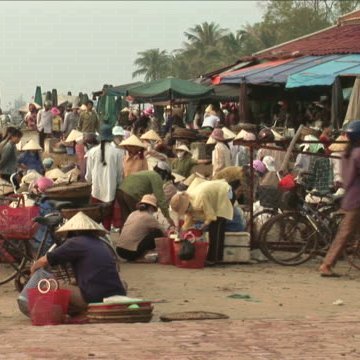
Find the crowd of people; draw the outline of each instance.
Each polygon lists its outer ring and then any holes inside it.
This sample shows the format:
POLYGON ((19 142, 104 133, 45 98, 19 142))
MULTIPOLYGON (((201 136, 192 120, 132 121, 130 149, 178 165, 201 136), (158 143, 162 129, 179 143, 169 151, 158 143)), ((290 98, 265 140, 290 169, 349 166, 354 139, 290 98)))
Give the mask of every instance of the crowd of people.
MULTIPOLYGON (((219 114, 225 111, 209 104, 202 115, 197 111, 194 118, 194 123, 200 138, 207 140, 207 147, 211 152, 207 158, 194 158, 191 149, 192 140, 185 137, 176 139, 172 136, 178 127, 186 128, 180 109, 166 109, 162 122, 155 118, 153 109, 149 108, 142 111, 125 108, 121 112, 116 125, 101 123, 92 102, 88 101, 86 105, 79 108, 69 104, 63 113, 46 101, 42 110, 30 105, 25 121, 28 128, 39 132, 39 142, 32 140, 22 146, 22 153, 19 157, 16 146, 20 141, 23 133, 16 128, 8 127, 1 143, 0 176, 5 181, 10 181, 20 168, 25 176, 32 174, 27 188, 44 191, 55 183, 46 181, 47 175, 57 168, 51 158, 41 159, 41 153, 46 137, 56 137, 64 144, 75 149, 77 178, 91 184, 91 203, 109 203, 114 211, 103 219, 103 232, 118 227, 120 232, 116 245, 116 251, 121 258, 130 261, 143 260, 147 253, 155 248, 155 238, 164 236, 169 229, 186 230, 193 227, 209 232, 209 250, 207 258, 208 265, 221 262, 223 257, 225 231, 245 231, 245 218, 239 205, 249 204, 249 182, 254 181, 254 200, 258 199, 261 187, 282 175, 292 174, 307 188, 322 194, 339 189, 360 188, 357 153, 358 138, 353 139, 347 135, 353 131, 353 127, 343 128, 337 138, 351 143, 333 143, 335 139, 329 129, 310 128, 298 150, 299 154, 284 164, 285 151, 283 137, 272 128, 265 127, 257 133, 252 129, 242 129, 236 134, 227 127, 237 122, 228 110, 226 119, 219 114), (212 164, 208 177, 194 173, 195 166, 212 164), (247 143, 258 141, 262 144, 251 159, 247 143), (345 177, 340 165, 343 154, 347 157, 350 169, 345 177), (251 179, 251 166, 254 170, 255 178, 251 179), (163 221, 159 219, 158 212, 162 213, 163 221)), ((347 225, 343 225, 345 235, 337 241, 337 249, 332 251, 333 256, 326 260, 320 272, 330 274, 341 247, 354 223, 358 205, 348 200, 347 225)), ((72 258, 67 251, 60 250, 36 264, 33 270, 41 266, 59 263, 63 257, 72 258)), ((65 246, 70 249, 74 241, 65 246)), ((86 228, 75 230, 90 231, 86 228)))

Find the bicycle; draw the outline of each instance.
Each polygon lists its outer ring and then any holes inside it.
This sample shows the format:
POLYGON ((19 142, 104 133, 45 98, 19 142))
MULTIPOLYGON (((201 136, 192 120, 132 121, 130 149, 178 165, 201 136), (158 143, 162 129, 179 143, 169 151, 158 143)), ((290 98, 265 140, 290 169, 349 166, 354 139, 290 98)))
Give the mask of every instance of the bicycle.
MULTIPOLYGON (((318 254, 323 255, 325 254, 335 236, 343 215, 339 211, 337 202, 328 203, 324 203, 320 206, 314 207, 298 197, 299 203, 296 210, 284 212, 270 219, 261 229, 259 241, 260 248, 266 257, 278 264, 288 266, 301 264, 309 260, 318 254)), ((355 259, 360 257, 359 242, 357 239, 351 246, 352 251, 348 260, 354 259, 353 263, 357 264, 355 259), (356 244, 355 249, 353 244, 356 244)), ((330 198, 326 194, 324 197, 330 198)))
MULTIPOLYGON (((36 238, 34 232, 28 237, 17 238, 0 236, 0 285, 4 284, 14 279, 16 289, 20 292, 30 278, 30 266, 32 262, 44 255, 53 245, 58 246, 67 240, 56 235, 56 228, 64 222, 64 218, 61 213, 62 210, 70 208, 74 206, 71 202, 61 201, 49 200, 41 196, 35 196, 38 202, 47 200, 53 211, 44 216, 37 216, 32 219, 32 223, 36 223, 43 226, 43 232, 40 239, 36 238)), ((71 284, 75 278, 71 264, 67 264, 51 269, 57 280, 63 280, 71 284)), ((105 237, 100 239, 108 245, 116 260, 118 269, 119 269, 119 259, 115 249, 111 242, 110 238, 105 237)))
POLYGON ((63 219, 59 211, 62 207, 69 206, 69 202, 51 202, 56 211, 43 216, 39 216, 39 208, 38 204, 32 207, 19 206, 24 199, 22 195, 15 195, 10 197, 1 197, 0 200, 10 202, 17 201, 16 207, 12 208, 8 205, 1 206, 0 217, 0 227, 1 231, 0 240, 0 286, 14 279, 16 287, 19 291, 26 282, 30 274, 29 269, 31 263, 46 253, 49 247, 55 243, 60 244, 60 239, 55 235, 55 231, 58 225, 62 223, 63 219), (37 228, 36 224, 45 226, 41 239, 35 238, 37 228), (14 220, 11 208, 14 211, 19 210, 15 219, 18 223, 14 224, 14 220), (23 213, 23 224, 21 224, 19 218, 23 213), (13 225, 17 225, 18 230, 14 229, 13 225))

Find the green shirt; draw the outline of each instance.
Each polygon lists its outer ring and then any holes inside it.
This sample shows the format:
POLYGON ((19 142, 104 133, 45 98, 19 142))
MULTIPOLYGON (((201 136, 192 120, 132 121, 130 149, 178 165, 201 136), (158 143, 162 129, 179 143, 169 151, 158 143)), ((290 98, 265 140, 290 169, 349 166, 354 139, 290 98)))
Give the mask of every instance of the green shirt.
POLYGON ((172 168, 173 172, 174 172, 185 177, 185 178, 190 177, 193 166, 197 165, 197 161, 193 159, 190 157, 185 157, 183 158, 174 160, 172 163, 172 168))
POLYGON ((141 171, 129 175, 125 177, 121 184, 120 189, 138 201, 146 194, 154 194, 157 200, 158 205, 165 217, 169 218, 169 213, 168 204, 166 201, 164 192, 163 187, 163 181, 161 177, 157 172, 153 171, 141 171))
POLYGON ((89 111, 85 111, 80 114, 79 125, 79 131, 86 133, 94 133, 99 130, 99 120, 97 115, 94 111, 88 112, 89 111))

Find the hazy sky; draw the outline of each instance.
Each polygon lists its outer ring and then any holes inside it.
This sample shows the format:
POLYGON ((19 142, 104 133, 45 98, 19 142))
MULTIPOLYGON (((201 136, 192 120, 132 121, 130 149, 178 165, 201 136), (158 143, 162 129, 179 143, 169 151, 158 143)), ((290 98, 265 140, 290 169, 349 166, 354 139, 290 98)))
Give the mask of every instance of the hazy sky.
POLYGON ((43 91, 57 88, 58 94, 65 93, 69 90, 76 94, 80 91, 90 93, 101 88, 104 83, 118 85, 133 81, 131 74, 135 70, 133 63, 137 56, 137 52, 152 48, 171 50, 179 48, 184 40, 183 32, 196 24, 213 21, 233 31, 237 30, 247 23, 253 23, 261 19, 262 12, 256 1, 32 1, 0 1, 0 8, 0 90, 1 106, 6 109, 9 103, 22 94, 26 102, 30 101, 34 93, 36 85, 41 85, 43 91))

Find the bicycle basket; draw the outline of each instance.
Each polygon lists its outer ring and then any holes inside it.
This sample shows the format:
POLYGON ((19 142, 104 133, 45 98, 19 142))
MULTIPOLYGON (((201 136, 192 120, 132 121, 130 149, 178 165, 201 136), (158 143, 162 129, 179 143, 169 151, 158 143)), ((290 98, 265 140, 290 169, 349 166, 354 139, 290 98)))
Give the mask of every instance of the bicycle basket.
POLYGON ((262 207, 269 208, 280 208, 281 197, 282 195, 282 191, 277 188, 279 187, 269 186, 259 186, 259 190, 258 192, 260 204, 262 207))
POLYGON ((299 203, 299 197, 296 191, 294 190, 290 190, 292 191, 288 191, 282 192, 279 205, 279 208, 283 210, 295 210, 299 203))
POLYGON ((14 208, 7 206, 0 206, 0 231, 1 235, 5 238, 24 239, 30 239, 34 234, 38 225, 31 219, 39 215, 39 208, 36 206, 25 207, 25 206, 14 208))

